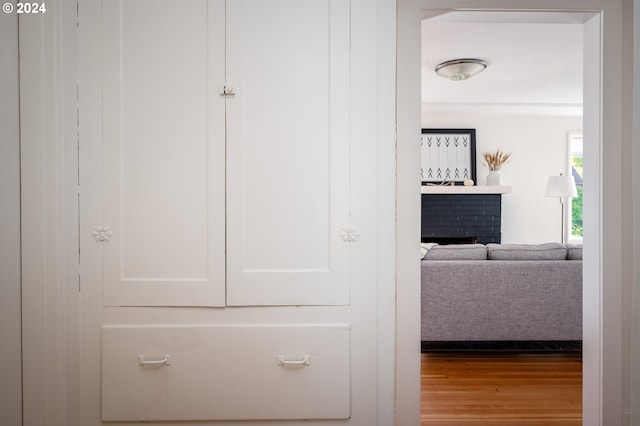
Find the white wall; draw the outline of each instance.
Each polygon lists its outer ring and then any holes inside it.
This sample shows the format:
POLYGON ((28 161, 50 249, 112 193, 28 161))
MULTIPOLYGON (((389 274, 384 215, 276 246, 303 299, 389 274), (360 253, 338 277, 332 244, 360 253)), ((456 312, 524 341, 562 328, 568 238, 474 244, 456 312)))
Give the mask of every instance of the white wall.
POLYGON ((0 18, 0 186, 1 201, 0 206, 0 270, 2 274, 0 278, 0 349, 0 403, 0 424, 7 426, 22 425, 21 342, 20 252, 20 192, 19 147, 18 38, 17 15, 1 13, 0 18))
POLYGON ((512 160, 501 169, 503 185, 512 186, 512 193, 503 196, 502 217, 502 243, 540 243, 556 241, 560 243, 561 229, 561 206, 558 199, 544 197, 548 176, 568 173, 567 166, 567 138, 569 131, 582 131, 582 117, 553 116, 496 115, 479 112, 459 114, 422 114, 422 128, 476 128, 477 185, 486 185, 488 170, 483 164, 482 153, 499 149, 512 153, 512 160))
MULTIPOLYGON (((46 13, 37 17, 24 17, 20 23, 20 63, 21 67, 23 240, 24 266, 23 270, 24 338, 24 425, 82 425, 80 403, 83 390, 79 364, 86 362, 86 351, 80 356, 79 339, 91 339, 79 326, 79 300, 92 291, 83 281, 81 298, 78 277, 78 180, 76 90, 78 60, 76 56, 76 18, 77 2, 73 0, 54 0, 46 13)), ((363 325, 367 331, 361 338, 370 339, 377 332, 380 354, 370 352, 371 356, 363 365, 377 364, 379 375, 367 377, 366 395, 377 394, 377 425, 390 425, 393 421, 393 392, 394 294, 394 228, 394 137, 395 27, 395 0, 378 0, 376 10, 368 0, 352 1, 355 22, 367 31, 355 32, 354 41, 364 57, 379 61, 379 67, 366 65, 365 69, 377 71, 357 83, 357 93, 363 92, 366 97, 379 97, 380 101, 366 110, 378 107, 376 120, 360 111, 356 115, 363 125, 376 121, 373 138, 356 138, 370 145, 372 140, 378 139, 376 165, 380 174, 369 176, 383 183, 375 190, 384 195, 377 199, 379 209, 367 210, 373 224, 377 222, 380 233, 378 256, 382 260, 376 286, 362 286, 365 297, 354 294, 363 307, 378 307, 378 320, 363 325)), ((80 126, 85 129, 92 116, 86 113, 87 93, 80 95, 80 126)), ((80 32, 91 18, 92 8, 80 7, 80 32)), ((419 338, 413 351, 415 360, 419 359, 419 338)), ((80 61, 81 76, 87 65, 80 61)), ((82 43, 80 56, 90 54, 82 50, 86 43, 82 43)), ((372 407, 361 405, 368 415, 372 407)), ((417 388, 413 399, 418 400, 417 388)), ((360 370, 362 364, 353 364, 360 370)))

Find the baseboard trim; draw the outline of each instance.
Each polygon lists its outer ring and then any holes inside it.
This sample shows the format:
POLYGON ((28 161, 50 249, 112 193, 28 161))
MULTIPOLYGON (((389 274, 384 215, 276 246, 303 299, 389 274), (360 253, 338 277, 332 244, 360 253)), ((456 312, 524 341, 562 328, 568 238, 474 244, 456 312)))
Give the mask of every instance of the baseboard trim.
POLYGON ((582 352, 582 341, 421 341, 421 353, 438 352, 520 352, 582 352))

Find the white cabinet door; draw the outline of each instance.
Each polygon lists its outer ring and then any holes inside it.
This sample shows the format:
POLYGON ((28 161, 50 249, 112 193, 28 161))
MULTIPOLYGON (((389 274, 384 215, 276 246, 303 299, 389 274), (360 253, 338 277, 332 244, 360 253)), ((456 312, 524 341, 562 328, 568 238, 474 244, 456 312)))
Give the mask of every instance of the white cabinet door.
POLYGON ((104 261, 104 304, 108 306, 224 306, 225 192, 224 99, 218 91, 224 84, 224 0, 189 0, 177 2, 166 0, 103 0, 102 5, 103 44, 102 48, 103 94, 103 179, 104 205, 102 223, 96 225, 96 239, 103 239, 104 261))
POLYGON ((227 82, 234 87, 235 95, 227 99, 227 305, 349 305, 349 242, 343 241, 355 237, 349 232, 350 102, 350 0, 236 0, 227 2, 227 82))

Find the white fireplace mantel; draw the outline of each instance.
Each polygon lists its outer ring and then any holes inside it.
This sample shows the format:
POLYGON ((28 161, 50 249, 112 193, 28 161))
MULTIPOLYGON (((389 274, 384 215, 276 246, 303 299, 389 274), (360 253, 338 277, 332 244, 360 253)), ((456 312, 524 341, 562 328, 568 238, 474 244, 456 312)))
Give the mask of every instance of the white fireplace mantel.
POLYGON ((460 186, 442 185, 421 185, 421 194, 507 194, 511 193, 511 186, 466 186, 458 185, 460 186))

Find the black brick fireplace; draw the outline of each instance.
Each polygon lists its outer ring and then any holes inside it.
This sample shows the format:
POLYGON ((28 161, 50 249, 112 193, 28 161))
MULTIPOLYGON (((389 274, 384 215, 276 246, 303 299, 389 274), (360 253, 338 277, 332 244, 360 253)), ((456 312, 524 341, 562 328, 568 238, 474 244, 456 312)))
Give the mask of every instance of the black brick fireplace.
POLYGON ((423 242, 471 242, 476 241, 483 244, 501 242, 501 208, 502 194, 426 194, 422 193, 422 206, 421 233, 423 242))

